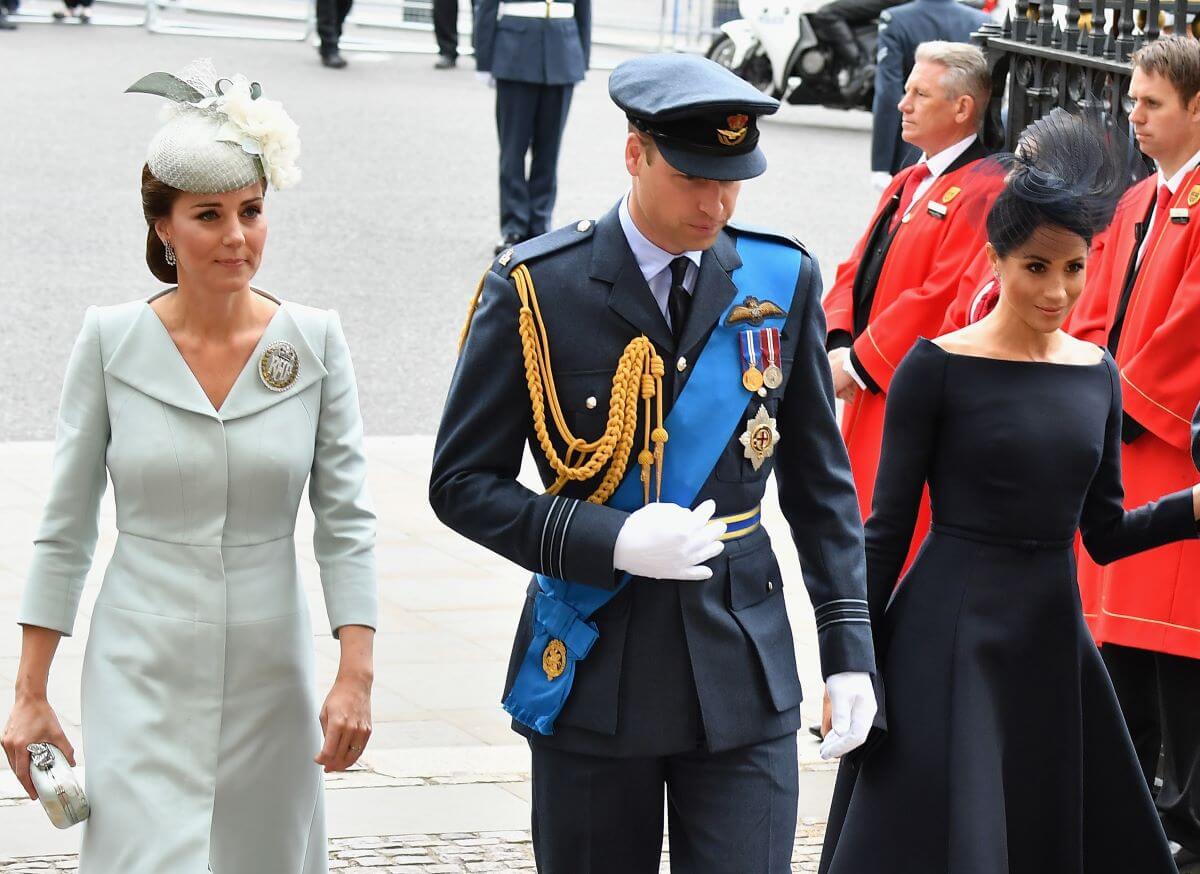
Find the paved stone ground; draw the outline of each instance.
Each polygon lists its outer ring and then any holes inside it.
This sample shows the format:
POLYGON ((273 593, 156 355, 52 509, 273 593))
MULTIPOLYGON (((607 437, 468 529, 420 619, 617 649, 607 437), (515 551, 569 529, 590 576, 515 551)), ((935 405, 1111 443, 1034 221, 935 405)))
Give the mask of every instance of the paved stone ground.
MULTIPOLYGON (((330 870, 343 872, 366 871, 382 874, 474 874, 478 872, 533 871, 535 867, 529 833, 525 831, 382 836, 331 841, 330 849, 330 870)), ((825 824, 819 820, 807 820, 799 823, 792 865, 793 873, 816 871, 825 824)), ((0 874, 31 874, 35 872, 78 869, 77 857, 72 854, 20 859, 0 864, 0 874)), ((669 856, 665 841, 661 872, 669 872, 669 856)))

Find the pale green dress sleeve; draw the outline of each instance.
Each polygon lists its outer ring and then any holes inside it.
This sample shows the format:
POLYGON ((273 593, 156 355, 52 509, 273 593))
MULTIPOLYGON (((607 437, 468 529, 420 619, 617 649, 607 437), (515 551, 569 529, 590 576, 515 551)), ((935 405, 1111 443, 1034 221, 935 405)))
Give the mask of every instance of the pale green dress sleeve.
POLYGON ((329 621, 335 637, 342 625, 362 625, 376 629, 378 612, 374 547, 377 521, 366 486, 366 462, 363 447, 363 427, 352 360, 338 315, 330 311, 323 362, 328 373, 323 384, 309 492, 315 519, 314 543, 329 621))
POLYGON ((56 444, 49 496, 35 542, 34 553, 18 614, 18 623, 52 629, 71 636, 84 583, 91 566, 98 535, 99 504, 107 483, 106 452, 111 433, 96 309, 89 307, 71 355, 64 382, 56 428, 56 444))

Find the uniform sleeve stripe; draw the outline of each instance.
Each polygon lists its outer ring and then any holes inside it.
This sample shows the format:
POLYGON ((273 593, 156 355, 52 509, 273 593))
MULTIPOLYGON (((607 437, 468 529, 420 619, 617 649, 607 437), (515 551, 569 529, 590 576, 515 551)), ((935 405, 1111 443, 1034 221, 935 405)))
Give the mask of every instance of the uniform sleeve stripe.
POLYGON ((559 544, 558 567, 559 567, 558 576, 559 579, 565 579, 565 572, 563 566, 563 557, 565 542, 571 521, 572 517, 578 506, 578 501, 572 502, 563 525, 562 534, 559 544))
POLYGON ((840 624, 857 624, 870 625, 869 619, 865 618, 845 618, 839 619, 829 620, 818 624, 817 631, 819 632, 830 626, 840 624))
POLYGON ((561 579, 560 571, 556 571, 554 565, 554 555, 558 550, 558 546, 557 548, 559 527, 563 519, 564 514, 570 505, 569 499, 562 499, 562 502, 557 506, 555 518, 551 526, 550 534, 549 551, 547 558, 548 563, 547 567, 551 575, 561 579))
POLYGON ((558 503, 562 499, 558 496, 555 496, 545 518, 539 548, 539 558, 540 568, 544 571, 549 571, 546 548, 546 536, 550 520, 558 503))
POLYGON ((819 617, 829 612, 846 609, 858 608, 867 609, 869 603, 864 599, 843 598, 829 601, 815 608, 814 612, 815 616, 819 617))

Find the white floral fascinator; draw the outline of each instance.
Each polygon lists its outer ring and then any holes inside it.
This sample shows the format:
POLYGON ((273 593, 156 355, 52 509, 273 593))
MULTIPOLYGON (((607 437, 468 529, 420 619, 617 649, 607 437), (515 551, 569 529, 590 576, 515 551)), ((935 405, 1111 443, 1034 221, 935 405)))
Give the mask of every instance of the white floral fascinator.
POLYGON ((271 186, 282 190, 297 184, 302 176, 297 163, 300 152, 299 130, 280 102, 263 98, 261 86, 241 75, 219 78, 210 59, 196 60, 178 75, 155 71, 127 88, 127 93, 149 93, 172 100, 167 121, 149 145, 147 163, 152 174, 167 185, 192 193, 221 193, 245 187, 265 177, 271 186))

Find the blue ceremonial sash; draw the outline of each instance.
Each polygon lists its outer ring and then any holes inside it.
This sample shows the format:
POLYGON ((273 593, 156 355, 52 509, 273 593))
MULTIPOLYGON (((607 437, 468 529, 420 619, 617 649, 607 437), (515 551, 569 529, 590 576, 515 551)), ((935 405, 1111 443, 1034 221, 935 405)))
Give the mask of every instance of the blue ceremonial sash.
MULTIPOLYGON (((734 432, 742 423, 750 393, 743 385, 738 332, 745 324, 725 325, 726 318, 744 294, 775 300, 786 311, 790 310, 804 257, 802 250, 751 236, 739 236, 735 243, 743 262, 730 276, 740 292, 723 313, 693 367, 693 372, 664 423, 670 439, 663 463, 661 500, 690 508, 734 432)), ((540 590, 535 597, 533 637, 503 706, 513 719, 541 734, 549 736, 571 690, 577 661, 586 657, 599 635, 590 617, 628 584, 633 577, 625 573, 612 590, 535 575, 540 590), (565 649, 565 668, 551 679, 543 668, 543 655, 553 639, 561 641, 565 649)), ((607 505, 630 513, 644 505, 640 469, 636 466, 627 473, 607 505)), ((783 316, 765 320, 782 323, 783 316)))

